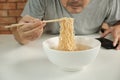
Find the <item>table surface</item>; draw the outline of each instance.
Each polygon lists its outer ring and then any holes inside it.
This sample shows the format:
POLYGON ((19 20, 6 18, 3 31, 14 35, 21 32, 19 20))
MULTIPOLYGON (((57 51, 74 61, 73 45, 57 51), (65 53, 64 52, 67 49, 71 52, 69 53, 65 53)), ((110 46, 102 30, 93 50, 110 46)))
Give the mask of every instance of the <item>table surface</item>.
MULTIPOLYGON (((58 35, 50 35, 44 34, 41 38, 35 41, 34 41, 27 45, 22 45, 18 44, 12 35, 0 35, 0 80, 120 80, 120 76, 119 78, 120 72, 120 51, 118 50, 112 50, 114 49, 109 50, 102 48, 101 48, 99 53, 95 61, 91 64, 85 69, 81 71, 73 72, 67 72, 62 70, 58 67, 50 62, 47 57, 42 48, 42 43, 45 39, 56 36, 58 35)), ((95 34, 97 35, 90 35, 88 36, 94 37, 98 37, 99 35, 95 34)))

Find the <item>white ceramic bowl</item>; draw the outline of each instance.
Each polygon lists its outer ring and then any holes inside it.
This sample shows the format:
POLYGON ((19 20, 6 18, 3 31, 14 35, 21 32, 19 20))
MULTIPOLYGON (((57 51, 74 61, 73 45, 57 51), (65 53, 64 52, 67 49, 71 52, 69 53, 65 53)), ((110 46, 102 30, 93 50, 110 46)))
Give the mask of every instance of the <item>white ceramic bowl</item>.
POLYGON ((48 58, 51 62, 68 71, 75 71, 83 69, 83 68, 95 60, 96 57, 99 52, 99 51, 101 44, 98 40, 95 39, 90 37, 80 36, 76 36, 75 39, 77 44, 81 44, 90 46, 91 48, 91 49, 79 51, 62 51, 53 49, 54 46, 54 48, 58 46, 59 37, 58 39, 58 37, 54 37, 46 40, 43 42, 43 48, 48 57, 48 58))

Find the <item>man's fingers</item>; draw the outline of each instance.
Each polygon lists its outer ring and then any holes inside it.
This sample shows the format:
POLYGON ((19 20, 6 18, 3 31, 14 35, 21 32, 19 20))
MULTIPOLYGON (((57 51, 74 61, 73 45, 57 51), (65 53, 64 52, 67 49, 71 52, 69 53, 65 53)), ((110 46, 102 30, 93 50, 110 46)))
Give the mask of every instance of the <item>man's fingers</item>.
POLYGON ((108 29, 106 30, 105 31, 105 32, 101 34, 101 37, 104 37, 108 35, 111 31, 112 30, 108 29))
POLYGON ((25 34, 29 34, 35 32, 33 31, 38 31, 43 28, 40 27, 37 27, 33 29, 22 33, 25 34))
POLYGON ((20 23, 28 23, 35 19, 35 18, 32 17, 28 15, 24 16, 19 22, 20 23))
MULTIPOLYGON (((43 28, 46 24, 46 23, 41 21, 38 19, 34 19, 34 20, 28 23, 24 23, 24 25, 17 28, 18 33, 21 39, 24 39, 24 41, 33 41, 34 40, 41 36, 43 32, 43 28)), ((25 43, 26 43, 27 42, 25 42, 25 43)))
POLYGON ((116 46, 118 42, 118 37, 116 37, 118 36, 114 37, 113 46, 116 46))
POLYGON ((116 49, 119 50, 120 50, 120 40, 119 43, 116 49))
POLYGON ((113 46, 116 46, 119 40, 119 36, 117 31, 113 30, 112 33, 113 38, 114 38, 113 42, 113 46))
POLYGON ((22 35, 24 36, 21 36, 28 40, 34 40, 40 36, 43 32, 43 27, 42 29, 38 27, 39 28, 36 28, 30 31, 24 32, 22 35))
POLYGON ((46 24, 40 21, 36 21, 35 23, 27 23, 21 27, 17 28, 22 32, 26 32, 38 27, 43 28, 45 25, 46 24))

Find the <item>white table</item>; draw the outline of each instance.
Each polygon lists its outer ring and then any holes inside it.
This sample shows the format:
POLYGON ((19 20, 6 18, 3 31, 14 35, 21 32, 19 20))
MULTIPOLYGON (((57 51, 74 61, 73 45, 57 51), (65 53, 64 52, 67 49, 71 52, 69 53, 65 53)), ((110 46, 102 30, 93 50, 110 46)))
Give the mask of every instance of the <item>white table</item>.
POLYGON ((45 54, 42 49, 42 41, 48 38, 55 36, 56 35, 47 35, 45 34, 39 39, 27 45, 20 45, 17 43, 12 35, 0 35, 0 80, 120 80, 120 51, 114 50, 108 50, 101 48, 100 52, 95 61, 95 62, 90 65, 84 70, 76 72, 66 72, 62 70, 55 65, 50 62, 45 54))

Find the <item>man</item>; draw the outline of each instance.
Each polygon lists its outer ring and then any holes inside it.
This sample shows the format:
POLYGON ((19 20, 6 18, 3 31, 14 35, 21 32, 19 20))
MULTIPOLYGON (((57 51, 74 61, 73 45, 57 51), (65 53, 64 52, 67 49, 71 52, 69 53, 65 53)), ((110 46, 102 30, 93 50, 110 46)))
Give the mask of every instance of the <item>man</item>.
POLYGON ((57 23, 45 23, 41 21, 43 20, 56 19, 64 17, 71 17, 75 19, 74 25, 75 29, 75 34, 91 34, 95 33, 99 31, 102 24, 105 22, 111 27, 102 34, 102 37, 104 37, 110 33, 111 33, 114 39, 114 41, 113 45, 116 46, 117 43, 119 43, 118 47, 116 49, 120 50, 120 22, 119 24, 120 18, 120 0, 28 0, 28 1, 24 10, 22 14, 22 16, 24 16, 20 21, 19 23, 25 23, 23 26, 16 28, 13 29, 13 33, 16 39, 19 43, 24 44, 28 43, 31 41, 36 39, 42 34, 44 29, 48 32, 54 34, 59 33, 59 24, 57 23), (30 16, 25 16, 25 15, 29 15, 30 16), (45 25, 45 29, 44 27, 45 25))

